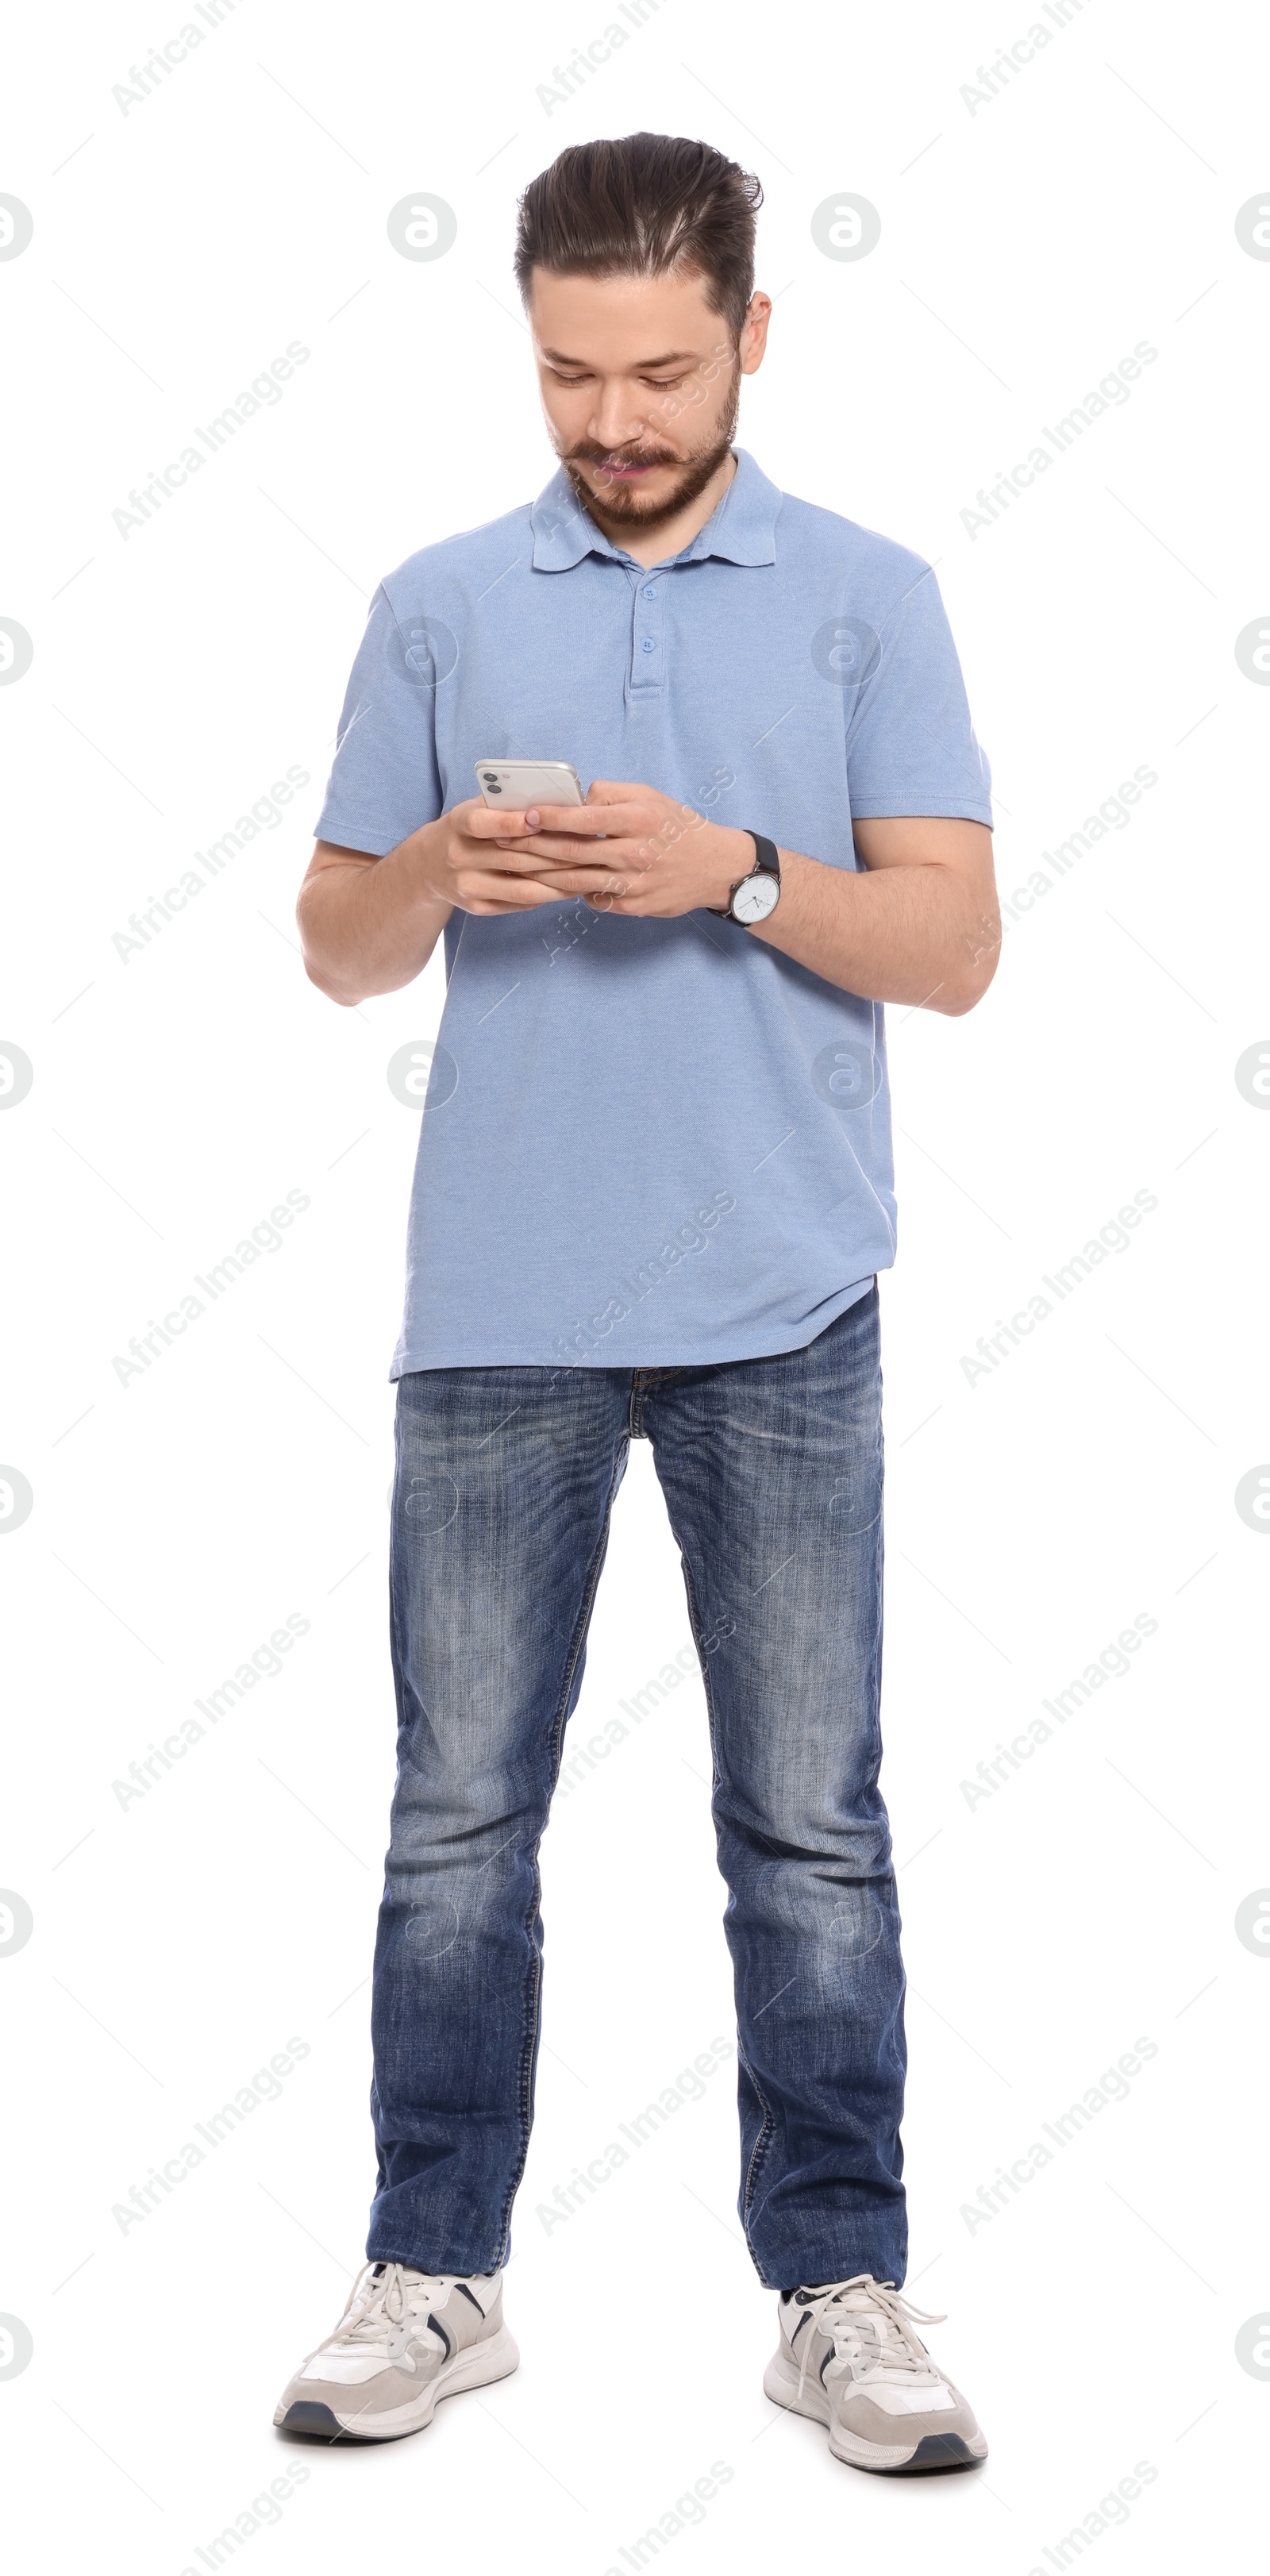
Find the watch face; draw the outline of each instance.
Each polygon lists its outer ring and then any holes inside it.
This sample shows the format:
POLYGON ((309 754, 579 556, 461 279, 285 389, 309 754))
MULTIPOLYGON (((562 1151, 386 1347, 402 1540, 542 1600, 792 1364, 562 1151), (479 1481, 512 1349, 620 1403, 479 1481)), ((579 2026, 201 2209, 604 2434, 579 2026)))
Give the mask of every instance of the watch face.
POLYGON ((743 879, 732 898, 731 909, 734 919, 745 925, 752 925, 769 918, 779 899, 779 879, 764 869, 743 879))

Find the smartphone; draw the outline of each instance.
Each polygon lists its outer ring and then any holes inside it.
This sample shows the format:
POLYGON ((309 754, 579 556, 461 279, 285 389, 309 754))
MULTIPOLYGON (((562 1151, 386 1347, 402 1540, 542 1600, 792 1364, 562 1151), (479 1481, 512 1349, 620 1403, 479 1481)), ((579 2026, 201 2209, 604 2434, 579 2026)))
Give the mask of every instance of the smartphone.
POLYGON ((535 804, 566 805, 586 802, 578 775, 572 765, 559 761, 489 759, 475 763, 476 774, 485 805, 496 808, 500 803, 512 810, 522 811, 535 804))

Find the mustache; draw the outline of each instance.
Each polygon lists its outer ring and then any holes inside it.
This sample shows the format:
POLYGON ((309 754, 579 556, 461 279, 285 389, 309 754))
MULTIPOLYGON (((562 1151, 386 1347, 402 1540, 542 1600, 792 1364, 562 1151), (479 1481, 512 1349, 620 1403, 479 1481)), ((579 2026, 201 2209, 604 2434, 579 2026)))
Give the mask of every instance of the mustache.
POLYGON ((566 452, 565 461, 591 463, 602 466, 611 462, 632 465, 652 466, 661 464, 670 465, 684 461, 671 454, 639 445, 617 448, 607 448, 590 441, 582 441, 566 452))

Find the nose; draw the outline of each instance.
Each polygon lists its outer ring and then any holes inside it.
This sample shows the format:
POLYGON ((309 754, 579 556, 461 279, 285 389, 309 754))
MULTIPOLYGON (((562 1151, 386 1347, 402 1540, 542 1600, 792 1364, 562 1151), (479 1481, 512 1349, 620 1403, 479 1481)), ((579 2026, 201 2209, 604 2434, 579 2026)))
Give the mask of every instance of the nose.
POLYGON ((615 450, 639 440, 646 432, 646 421, 627 388, 618 381, 603 387, 588 427, 588 435, 599 445, 615 450))

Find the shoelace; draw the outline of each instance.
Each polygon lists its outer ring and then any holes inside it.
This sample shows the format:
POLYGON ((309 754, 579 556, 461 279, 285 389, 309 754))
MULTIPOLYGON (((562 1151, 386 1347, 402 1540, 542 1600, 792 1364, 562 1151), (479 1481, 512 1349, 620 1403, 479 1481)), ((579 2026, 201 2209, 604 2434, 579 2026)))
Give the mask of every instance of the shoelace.
POLYGON ((330 2340, 379 2341, 401 2339, 402 2330, 409 2328, 421 2342, 444 2351, 445 2340, 423 2322, 428 2309, 447 2300, 458 2276, 433 2276, 417 2273, 407 2280, 407 2267, 395 2262, 379 2266, 373 2262, 364 2266, 355 2283, 343 2313, 330 2340), (424 2317, 414 2314, 422 2307, 424 2317))
POLYGON ((879 2283, 871 2276, 855 2276, 845 2281, 824 2286, 802 2304, 810 2325, 803 2341, 798 2387, 801 2398, 816 2330, 833 2339, 834 2355, 826 2369, 850 2370, 855 2377, 866 2379, 883 2370, 897 2371, 920 2383, 941 2384, 941 2375, 913 2329, 915 2322, 942 2323, 943 2312, 924 2312, 905 2300, 893 2283, 879 2283))

